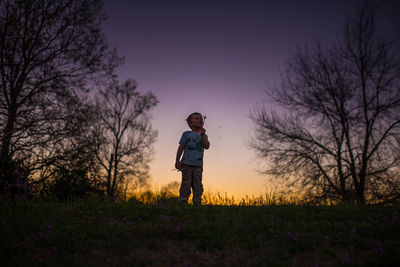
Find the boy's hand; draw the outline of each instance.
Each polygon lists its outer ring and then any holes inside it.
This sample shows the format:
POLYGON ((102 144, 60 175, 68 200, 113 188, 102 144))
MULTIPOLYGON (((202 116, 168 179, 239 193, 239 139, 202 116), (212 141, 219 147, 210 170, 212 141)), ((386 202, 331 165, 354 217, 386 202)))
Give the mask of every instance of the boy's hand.
POLYGON ((176 161, 175 166, 176 169, 180 170, 182 167, 182 165, 180 161, 176 161))
POLYGON ((200 132, 202 142, 205 149, 209 149, 210 143, 206 137, 205 138, 205 134, 206 130, 203 128, 201 128, 201 134, 200 132))

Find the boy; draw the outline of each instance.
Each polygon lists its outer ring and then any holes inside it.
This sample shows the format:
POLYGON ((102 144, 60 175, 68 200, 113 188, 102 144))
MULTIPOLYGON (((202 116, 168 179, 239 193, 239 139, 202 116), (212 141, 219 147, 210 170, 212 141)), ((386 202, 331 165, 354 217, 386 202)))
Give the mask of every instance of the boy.
POLYGON ((193 190, 193 205, 201 205, 201 199, 203 191, 202 178, 204 149, 209 149, 210 143, 206 134, 205 135, 206 130, 203 128, 204 122, 202 115, 195 111, 194 113, 190 114, 186 120, 192 131, 185 131, 182 136, 179 142, 179 146, 177 151, 175 167, 176 168, 182 171, 182 181, 179 194, 180 193, 178 201, 186 204, 191 192, 191 187, 193 190), (183 157, 181 158, 183 152, 183 157))

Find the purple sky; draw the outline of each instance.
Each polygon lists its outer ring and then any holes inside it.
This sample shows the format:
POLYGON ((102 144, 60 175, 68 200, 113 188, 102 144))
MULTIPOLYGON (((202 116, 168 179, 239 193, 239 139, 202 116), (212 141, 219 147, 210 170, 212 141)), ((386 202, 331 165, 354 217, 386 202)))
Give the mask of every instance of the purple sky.
MULTIPOLYGON (((184 1, 166 0, 162 1, 142 0, 105 0, 105 9, 109 18, 103 27, 112 47, 116 47, 121 55, 125 56, 126 63, 119 68, 119 80, 124 81, 128 78, 136 79, 140 91, 152 91, 158 98, 160 102, 153 112, 153 125, 160 133, 155 147, 155 158, 151 164, 152 184, 158 188, 172 181, 180 181, 180 173, 170 171, 174 166, 176 150, 181 133, 188 129, 184 120, 189 113, 197 111, 207 115, 205 126, 211 142, 210 150, 206 151, 203 181, 206 191, 227 193, 234 196, 255 195, 273 190, 273 186, 268 178, 257 173, 259 166, 254 154, 247 146, 252 127, 249 117, 250 110, 262 104, 266 97, 264 90, 269 86, 279 81, 279 72, 285 61, 299 45, 313 44, 318 40, 327 45, 336 39, 342 29, 346 12, 352 9, 358 1, 354 0, 318 0, 290 1, 286 0, 262 1, 258 0, 226 1, 219 0, 209 1, 184 1)), ((381 27, 399 30, 400 1, 383 0, 381 14, 385 19, 381 27)))

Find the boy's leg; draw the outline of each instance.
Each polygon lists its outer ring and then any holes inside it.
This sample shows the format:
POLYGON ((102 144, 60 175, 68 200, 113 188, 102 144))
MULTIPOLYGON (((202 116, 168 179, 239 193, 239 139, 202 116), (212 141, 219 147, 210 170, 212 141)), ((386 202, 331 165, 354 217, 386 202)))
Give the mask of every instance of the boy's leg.
POLYGON ((203 188, 202 179, 202 174, 203 168, 201 167, 196 167, 194 168, 193 169, 193 204, 196 205, 201 205, 202 201, 203 188))
POLYGON ((190 166, 185 166, 181 169, 182 175, 182 180, 179 192, 179 196, 178 201, 186 204, 190 196, 191 191, 192 177, 192 168, 188 167, 190 166))

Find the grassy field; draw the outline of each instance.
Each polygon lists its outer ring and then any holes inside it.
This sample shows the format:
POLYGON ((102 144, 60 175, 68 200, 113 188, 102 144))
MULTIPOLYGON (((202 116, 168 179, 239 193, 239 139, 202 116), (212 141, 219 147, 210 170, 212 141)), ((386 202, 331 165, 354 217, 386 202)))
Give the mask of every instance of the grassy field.
POLYGON ((34 201, 13 203, 3 201, 0 205, 1 266, 400 266, 400 206, 367 206, 363 207, 343 206, 272 205, 258 206, 224 206, 206 205, 198 207, 178 205, 174 200, 164 200, 154 204, 142 204, 136 201, 117 203, 94 201, 79 201, 64 203, 34 201))

